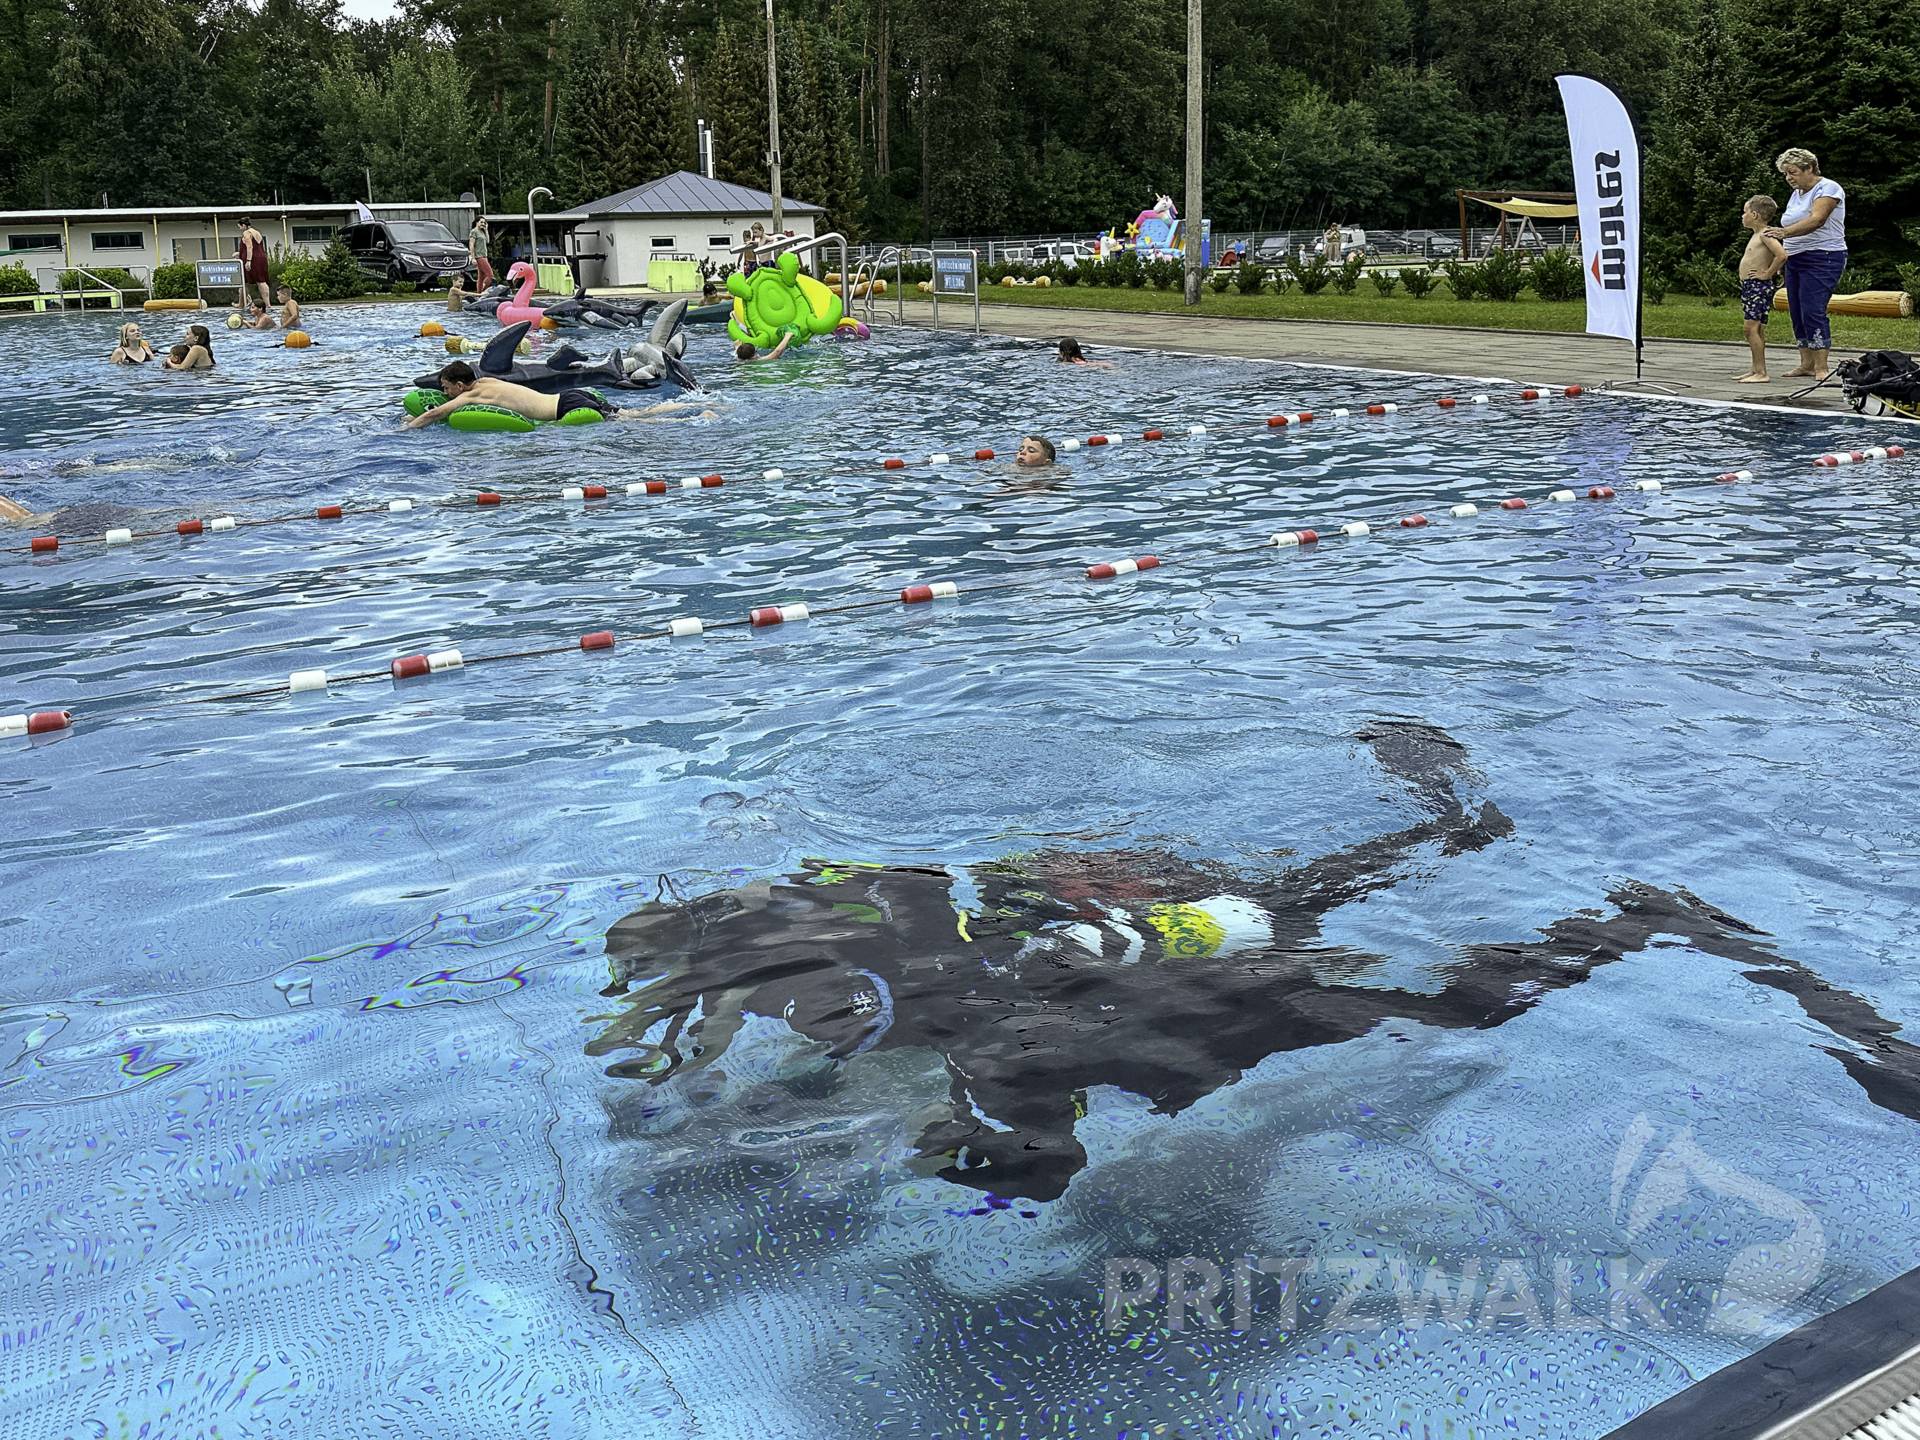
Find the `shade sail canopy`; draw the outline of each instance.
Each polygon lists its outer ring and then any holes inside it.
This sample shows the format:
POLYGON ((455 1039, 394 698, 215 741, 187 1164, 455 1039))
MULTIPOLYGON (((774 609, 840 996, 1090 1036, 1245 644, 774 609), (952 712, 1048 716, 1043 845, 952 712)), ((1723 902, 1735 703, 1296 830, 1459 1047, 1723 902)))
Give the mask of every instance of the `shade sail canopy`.
POLYGON ((1506 213, 1537 218, 1572 218, 1578 215, 1578 204, 1564 204, 1518 199, 1497 201, 1468 196, 1476 201, 1506 213))

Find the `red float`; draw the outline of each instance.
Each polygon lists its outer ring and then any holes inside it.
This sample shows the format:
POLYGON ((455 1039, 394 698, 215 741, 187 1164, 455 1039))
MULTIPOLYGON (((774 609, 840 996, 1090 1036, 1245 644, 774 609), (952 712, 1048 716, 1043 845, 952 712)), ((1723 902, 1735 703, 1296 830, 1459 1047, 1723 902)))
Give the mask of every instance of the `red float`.
POLYGON ((1902 457, 1907 453, 1903 447, 1895 446, 1886 447, 1886 453, 1889 458, 1895 458, 1902 457))
POLYGON ((1519 510, 1528 508, 1526 500, 1518 498, 1510 498, 1500 502, 1500 508, 1508 510, 1519 510))
POLYGON ((1163 432, 1157 428, 1144 432, 1143 439, 1150 441, 1160 440, 1164 438, 1163 432))
POLYGON ((896 458, 889 458, 883 462, 883 468, 890 470, 901 469, 905 468, 905 464, 904 460, 896 458))
POLYGON ((336 505, 324 505, 317 508, 316 517, 322 519, 338 519, 343 517, 343 507, 336 505))
POLYGON ((1304 423, 1314 421, 1314 415, 1310 412, 1302 412, 1295 417, 1298 421, 1304 423))
POLYGON ((431 669, 427 654, 417 654, 396 659, 390 663, 390 672, 393 680, 400 680, 419 677, 429 674, 431 669))
POLYGON ((502 504, 502 496, 494 492, 481 492, 476 497, 476 504, 480 506, 490 506, 502 504))
POLYGON ((1387 413, 1386 406, 1378 404, 1373 404, 1366 407, 1366 413, 1370 415, 1383 415, 1387 413))
POLYGON ((717 488, 724 484, 723 477, 717 473, 700 477, 700 485, 705 488, 717 488))
POLYGON ((614 636, 610 630, 586 634, 580 637, 579 645, 582 650, 592 650, 613 648, 615 643, 614 636))
POLYGON ((1159 567, 1161 563, 1156 556, 1146 555, 1135 559, 1109 563, 1102 563, 1087 567, 1085 574, 1091 579, 1104 579, 1159 567))
POLYGON ((583 498, 588 499, 604 499, 608 495, 605 486, 595 485, 581 486, 583 498))
POLYGON ((1427 526, 1430 521, 1422 514, 1416 514, 1403 518, 1398 522, 1402 528, 1417 528, 1427 526))
POLYGON ((176 526, 177 533, 181 535, 193 535, 202 534, 204 530, 203 522, 198 519, 180 521, 176 526))
POLYGON ((1587 493, 1587 498, 1594 499, 1607 499, 1615 497, 1615 491, 1609 486, 1597 486, 1589 489, 1587 493))
POLYGON ((1441 408, 1453 408, 1457 403, 1455 398, 1448 397, 1439 399, 1436 403, 1441 408))
POLYGON ((1564 388, 1563 394, 1569 397, 1576 397, 1581 396, 1584 392, 1582 387, 1578 385, 1574 385, 1564 388))
POLYGON ((1525 400, 1535 400, 1539 398, 1539 392, 1536 390, 1528 389, 1521 392, 1521 398, 1525 400))
POLYGON ((1301 545, 1317 543, 1319 537, 1316 531, 1311 529, 1305 529, 1295 532, 1301 545))
POLYGON ((995 459, 994 452, 990 449, 979 449, 974 452, 974 459, 982 461, 995 459))
POLYGON ((644 489, 646 494, 665 494, 669 488, 667 482, 659 480, 644 481, 644 489))
POLYGON ((30 543, 31 552, 52 552, 58 549, 58 537, 50 536, 34 537, 30 543))
POLYGON ((1273 428, 1283 427, 1290 423, 1289 417, 1283 416, 1275 416, 1269 418, 1266 423, 1268 427, 1273 428))
POLYGON ((1089 447, 1096 446, 1105 446, 1108 442, 1108 438, 1104 435, 1095 435, 1089 437, 1086 443, 1089 447))
POLYGON ((27 733, 31 735, 56 732, 70 728, 71 722, 71 713, 64 710, 30 713, 27 723, 27 733))

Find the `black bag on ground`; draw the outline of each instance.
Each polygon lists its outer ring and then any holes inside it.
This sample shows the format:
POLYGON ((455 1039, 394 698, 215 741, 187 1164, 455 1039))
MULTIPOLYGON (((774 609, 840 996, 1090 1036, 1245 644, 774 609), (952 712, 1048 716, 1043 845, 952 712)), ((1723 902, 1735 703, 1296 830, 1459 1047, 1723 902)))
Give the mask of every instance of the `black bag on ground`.
POLYGON ((1836 368, 1846 397, 1855 411, 1863 411, 1868 397, 1880 400, 1884 407, 1909 415, 1920 415, 1920 365, 1903 352, 1878 350, 1865 352, 1857 358, 1840 362, 1836 368))

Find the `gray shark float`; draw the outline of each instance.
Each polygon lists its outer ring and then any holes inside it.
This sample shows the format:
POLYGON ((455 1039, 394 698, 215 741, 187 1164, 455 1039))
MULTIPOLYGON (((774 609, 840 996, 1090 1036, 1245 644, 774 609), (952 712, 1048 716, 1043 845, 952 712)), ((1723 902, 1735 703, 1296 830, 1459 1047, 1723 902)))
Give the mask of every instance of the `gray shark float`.
MULTIPOLYGON (((542 301, 540 307, 545 315, 561 323, 578 323, 597 328, 637 328, 647 324, 647 316, 663 303, 655 298, 628 301, 590 295, 584 285, 579 285, 571 297, 557 301, 542 301)), ((463 302, 462 312, 495 316, 501 304, 513 297, 514 288, 497 283, 463 302)))
POLYGON ((629 1007, 586 1050, 616 1059, 607 1074, 658 1083, 718 1061, 747 1014, 781 1018, 841 1062, 876 1049, 921 1045, 942 1054, 951 1080, 950 1113, 925 1127, 916 1148, 942 1178, 1003 1198, 1057 1199, 1087 1159, 1073 1132, 1088 1086, 1113 1084, 1176 1114, 1276 1053, 1353 1040, 1394 1019, 1453 1029, 1496 1027, 1626 955, 1679 942, 1748 967, 1745 979, 1786 993, 1836 1041, 1827 1050, 1877 1105, 1920 1120, 1920 1052, 1865 1001, 1768 949, 1762 932, 1686 892, 1630 883, 1607 895, 1615 913, 1585 912, 1553 922, 1534 939, 1462 947, 1432 994, 1340 982, 1378 959, 1317 942, 1326 914, 1396 884, 1396 871, 1422 846, 1457 857, 1512 834, 1512 822, 1489 802, 1471 814, 1454 794, 1453 778, 1473 775, 1461 745, 1426 723, 1393 720, 1360 731, 1384 770, 1406 785, 1426 819, 1272 876, 1249 880, 1160 851, 1045 852, 967 869, 973 900, 963 905, 948 868, 806 861, 801 872, 671 905, 653 901, 612 926, 606 942, 612 985, 629 1007))
MULTIPOLYGON (((531 328, 528 321, 504 327, 489 339, 474 368, 479 372, 547 393, 588 386, 630 390, 651 389, 667 382, 689 391, 701 388, 682 360, 688 341, 681 323, 688 303, 684 299, 667 306, 655 320, 647 339, 595 359, 570 345, 561 345, 540 362, 518 358, 515 349, 531 328)), ((436 373, 414 379, 419 388, 438 389, 440 376, 436 373)))

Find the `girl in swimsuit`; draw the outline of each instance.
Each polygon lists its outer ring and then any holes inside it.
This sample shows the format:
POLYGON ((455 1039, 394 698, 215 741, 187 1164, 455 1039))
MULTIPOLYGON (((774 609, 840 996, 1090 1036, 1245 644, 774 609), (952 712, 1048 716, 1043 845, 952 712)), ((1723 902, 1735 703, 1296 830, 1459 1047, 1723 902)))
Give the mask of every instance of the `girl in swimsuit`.
POLYGON ((110 355, 110 364, 132 364, 147 363, 154 360, 155 354, 149 343, 143 338, 138 323, 127 323, 120 327, 118 347, 110 355))

